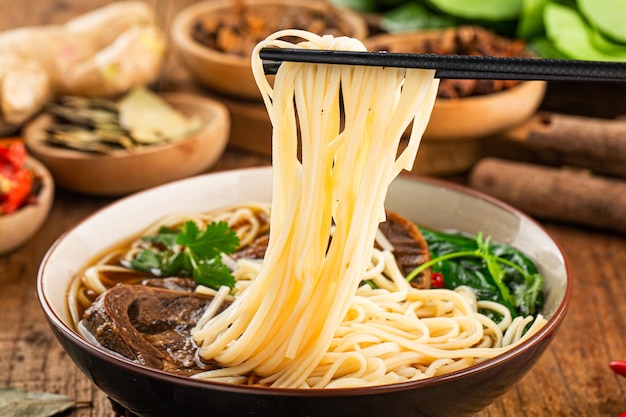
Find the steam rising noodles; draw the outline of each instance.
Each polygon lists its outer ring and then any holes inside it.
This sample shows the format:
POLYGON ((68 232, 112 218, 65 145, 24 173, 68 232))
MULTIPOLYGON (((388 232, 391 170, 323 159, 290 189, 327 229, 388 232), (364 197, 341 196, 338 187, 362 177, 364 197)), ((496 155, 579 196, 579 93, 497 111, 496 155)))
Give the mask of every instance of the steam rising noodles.
POLYGON ((331 388, 386 384, 429 377, 460 369, 497 355, 535 333, 545 322, 540 316, 522 337, 528 319, 512 319, 504 306, 485 304, 481 307, 496 309, 506 317, 499 325, 477 311, 478 304, 471 291, 421 290, 410 287, 396 266, 392 251, 373 249, 379 223, 385 219, 384 202, 389 184, 402 170, 411 168, 435 100, 438 82, 430 70, 297 63, 283 62, 272 87, 264 75, 258 52, 263 47, 278 47, 365 51, 365 47, 356 39, 315 35, 304 31, 289 30, 276 33, 258 45, 253 53, 253 71, 273 126, 273 183, 269 243, 262 265, 239 261, 237 274, 248 268, 252 280, 225 310, 215 316, 206 315, 192 332, 203 360, 215 360, 224 367, 195 375, 194 377, 242 383, 248 375, 255 375, 255 383, 277 387, 308 388, 331 388), (405 149, 399 153, 401 135, 412 124, 411 136, 405 149), (280 38, 295 36, 305 40, 294 45, 280 38), (359 284, 365 279, 372 279, 377 288, 359 284))

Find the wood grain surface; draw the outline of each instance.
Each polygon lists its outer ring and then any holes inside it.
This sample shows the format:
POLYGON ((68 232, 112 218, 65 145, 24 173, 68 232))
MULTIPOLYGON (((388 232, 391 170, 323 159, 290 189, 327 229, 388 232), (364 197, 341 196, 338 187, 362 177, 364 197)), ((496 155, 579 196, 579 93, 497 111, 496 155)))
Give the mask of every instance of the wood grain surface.
MULTIPOLYGON (((553 221, 544 225, 562 247, 571 264, 574 282, 573 296, 567 317, 552 344, 529 374, 509 392, 478 415, 482 417, 559 416, 597 416, 618 417, 626 408, 626 378, 620 378, 608 368, 609 360, 626 360, 626 238, 620 234, 570 226, 553 221)), ((111 202, 112 198, 91 197, 58 190, 51 214, 43 229, 21 249, 0 258, 0 385, 65 394, 78 402, 78 407, 62 415, 69 417, 110 417, 115 415, 108 398, 78 370, 53 337, 43 317, 36 294, 35 284, 38 267, 47 249, 64 232, 95 211, 111 202)), ((107 3, 107 0, 0 0, 0 31, 20 26, 63 22, 71 17, 107 3)), ((597 100, 597 105, 590 105, 566 85, 556 85, 549 88, 544 107, 549 110, 568 111, 592 116, 626 114, 626 103, 623 86, 591 88, 587 99, 597 100)), ((160 83, 164 90, 195 89, 201 94, 171 53, 160 83)), ((269 164, 267 157, 229 148, 213 171, 269 164)), ((174 14, 191 0, 151 0, 159 14, 160 23, 166 28, 174 14)))

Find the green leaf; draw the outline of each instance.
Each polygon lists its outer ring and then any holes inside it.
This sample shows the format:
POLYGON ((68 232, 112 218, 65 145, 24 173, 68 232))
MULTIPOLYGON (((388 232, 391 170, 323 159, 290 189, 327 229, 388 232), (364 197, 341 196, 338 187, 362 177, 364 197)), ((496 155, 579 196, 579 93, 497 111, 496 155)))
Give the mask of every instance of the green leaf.
POLYGON ((149 250, 143 250, 136 257, 131 260, 130 264, 133 269, 153 274, 158 275, 163 263, 162 257, 159 253, 149 250))
POLYGON ((599 61, 613 61, 626 62, 626 54, 620 53, 608 53, 598 48, 594 43, 594 29, 588 26, 578 11, 570 7, 555 3, 550 3, 545 7, 544 14, 544 18, 547 36, 557 49, 562 53, 571 59, 599 61))
POLYGON ((176 242, 181 245, 187 246, 192 252, 199 255, 204 258, 213 258, 223 253, 231 254, 238 248, 239 240, 235 232, 230 228, 226 222, 210 223, 202 233, 194 222, 189 221, 184 224, 181 232, 177 237, 176 242))
POLYGON ((434 13, 422 5, 417 3, 407 3, 382 15, 380 24, 382 29, 388 32, 404 32, 425 29, 430 29, 451 27, 455 26, 455 21, 445 16, 434 13))
POLYGON ((180 231, 169 228, 163 225, 158 231, 157 235, 143 237, 142 239, 147 242, 158 243, 162 244, 168 248, 173 248, 176 243, 176 238, 180 231))
POLYGON ((626 44, 626 5, 623 0, 577 0, 578 9, 589 22, 603 34, 619 43, 626 44))
POLYGON ((544 37, 532 39, 528 45, 529 49, 534 52, 538 56, 548 59, 570 59, 562 53, 555 47, 551 41, 544 37))
POLYGON ((508 245, 491 242, 489 239, 483 240, 480 232, 475 238, 459 233, 444 233, 421 228, 422 234, 427 243, 432 256, 432 260, 419 266, 407 276, 407 281, 425 269, 432 266, 433 271, 443 273, 445 287, 451 289, 464 285, 472 287, 478 299, 496 301, 508 307, 513 316, 535 314, 543 304, 542 292, 543 280, 532 261, 520 251, 508 245))
POLYGON ((448 0, 428 0, 428 3, 437 9, 449 15, 464 19, 495 21, 509 20, 518 18, 522 5, 522 0, 474 0, 470 1, 448 0))
POLYGON ((76 403, 67 396, 45 392, 33 391, 27 391, 22 389, 9 387, 0 388, 0 415, 4 417, 50 417, 74 407, 76 403))
POLYGON ((543 16, 545 5, 551 0, 523 0, 517 26, 516 35, 521 38, 530 39, 544 34, 544 29, 543 16))
POLYGON ((235 279, 228 268, 220 262, 204 262, 199 264, 194 270, 194 280, 199 284, 207 286, 207 287, 216 288, 223 286, 233 287, 235 283, 235 279))
POLYGON ((230 271, 222 262, 222 254, 232 254, 239 246, 239 239, 235 231, 229 227, 226 222, 212 223, 208 224, 205 230, 201 230, 193 221, 187 221, 178 229, 172 229, 165 227, 161 227, 156 235, 142 237, 144 241, 156 244, 154 248, 142 250, 131 262, 129 266, 134 269, 146 272, 159 277, 177 276, 188 277, 193 277, 197 283, 216 289, 223 285, 234 286, 235 281, 230 271))

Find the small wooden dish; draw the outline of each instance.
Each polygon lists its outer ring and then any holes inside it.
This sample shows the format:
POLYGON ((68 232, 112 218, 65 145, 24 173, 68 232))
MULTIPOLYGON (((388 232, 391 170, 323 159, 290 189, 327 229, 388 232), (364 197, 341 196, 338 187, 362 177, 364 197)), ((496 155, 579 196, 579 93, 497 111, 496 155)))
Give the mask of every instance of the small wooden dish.
MULTIPOLYGON (((544 97, 547 84, 545 81, 524 81, 515 86, 495 93, 457 98, 438 98, 435 103, 428 126, 424 134, 424 140, 472 140, 484 138, 518 126, 529 119, 536 112, 544 97)), ((425 31, 377 35, 366 40, 365 44, 370 51, 386 50, 390 52, 416 52, 417 48, 426 41, 435 39, 441 35, 441 30, 425 31)))
POLYGON ((5 254, 17 249, 24 244, 33 236, 37 233, 48 217, 54 198, 55 185, 51 174, 43 164, 31 156, 27 156, 25 166, 32 171, 41 182, 41 187, 36 197, 36 202, 24 206, 12 213, 0 216, 0 255, 5 254))
POLYGON ((122 195, 201 173, 214 164, 222 154, 228 141, 230 130, 230 118, 227 108, 216 100, 188 94, 169 93, 161 96, 171 105, 187 116, 199 116, 202 123, 201 130, 185 138, 176 140, 160 145, 145 146, 135 151, 118 150, 106 155, 78 151, 51 146, 45 142, 45 128, 51 123, 51 117, 46 114, 39 116, 24 129, 24 139, 30 153, 46 165, 50 170, 58 186, 70 190, 86 194, 109 196, 122 195))
MULTIPOLYGON (((193 27, 204 16, 215 14, 226 14, 233 6, 233 2, 229 0, 212 0, 195 3, 180 12, 172 22, 171 36, 174 43, 182 60, 193 76, 202 84, 214 92, 241 99, 261 101, 261 96, 252 74, 250 56, 246 57, 222 52, 205 46, 193 39, 192 34, 193 27)), ((367 22, 358 14, 346 9, 338 9, 337 15, 352 31, 344 35, 363 40, 368 35, 367 22)), ((287 8, 299 7, 304 10, 325 11, 329 6, 324 2, 295 2, 291 0, 245 0, 244 5, 276 5, 287 8)))

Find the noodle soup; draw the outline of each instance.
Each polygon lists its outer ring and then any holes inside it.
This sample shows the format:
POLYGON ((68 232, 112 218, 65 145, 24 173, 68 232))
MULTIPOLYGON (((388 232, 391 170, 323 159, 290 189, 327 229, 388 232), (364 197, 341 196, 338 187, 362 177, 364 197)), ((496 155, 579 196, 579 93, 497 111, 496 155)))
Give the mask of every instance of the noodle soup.
POLYGON ((400 416, 418 412, 434 416, 469 416, 505 392, 530 369, 554 336, 564 316, 571 290, 567 264, 558 246, 540 226, 527 217, 501 203, 467 189, 435 180, 402 176, 392 182, 386 201, 386 208, 402 214, 416 223, 435 230, 454 229, 473 235, 480 231, 494 240, 512 245, 530 256, 545 278, 543 316, 549 321, 535 335, 504 353, 463 370, 406 383, 355 388, 311 389, 286 389, 223 383, 167 373, 143 366, 88 341, 75 331, 67 309, 67 291, 73 278, 87 265, 94 262, 94 255, 118 246, 130 236, 140 236, 147 227, 173 214, 207 212, 218 208, 239 205, 244 201, 268 201, 271 196, 272 172, 270 168, 231 171, 208 175, 177 182, 122 199, 83 221, 56 242, 42 262, 38 279, 38 290, 43 309, 55 334, 71 358, 107 395, 138 415, 164 417, 174 415, 182 408, 189 409, 189 416, 212 414, 234 416, 250 414, 271 415, 282 412, 296 416, 342 416, 354 413, 365 416, 385 415, 400 416), (480 396, 470 387, 481 386, 480 396))

